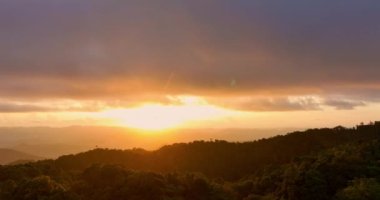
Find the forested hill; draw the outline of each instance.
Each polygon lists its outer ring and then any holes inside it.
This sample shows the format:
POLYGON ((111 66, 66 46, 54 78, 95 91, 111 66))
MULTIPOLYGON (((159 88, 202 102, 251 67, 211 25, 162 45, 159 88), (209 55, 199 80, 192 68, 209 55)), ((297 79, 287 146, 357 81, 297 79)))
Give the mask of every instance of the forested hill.
POLYGON ((183 199, 188 200, 255 200, 260 199, 265 200, 280 199, 299 200, 334 199, 338 200, 359 199, 380 199, 380 134, 378 126, 371 125, 350 129, 339 127, 332 129, 314 129, 303 132, 297 132, 258 141, 241 143, 231 143, 223 141, 198 141, 186 144, 176 144, 165 146, 155 151, 146 151, 141 149, 121 150, 97 149, 75 155, 63 156, 56 160, 48 160, 27 164, 11 166, 0 166, 0 199, 15 200, 33 200, 37 199, 52 200, 116 200, 120 199, 149 200, 183 199))
POLYGON ((119 164, 130 169, 155 171, 158 172, 170 172, 174 171, 183 172, 199 172, 214 178, 221 177, 227 180, 234 180, 253 173, 262 168, 268 165, 277 165, 287 163, 296 157, 316 152, 339 145, 359 141, 368 141, 374 139, 380 138, 380 130, 375 125, 357 129, 347 129, 342 127, 318 129, 312 129, 302 132, 295 132, 282 136, 278 136, 267 139, 262 139, 257 141, 240 143, 232 143, 224 141, 197 141, 190 143, 182 143, 165 146, 155 151, 145 151, 141 149, 124 150, 97 149, 75 155, 62 156, 54 162, 66 170, 82 170, 90 166, 95 163, 119 164))

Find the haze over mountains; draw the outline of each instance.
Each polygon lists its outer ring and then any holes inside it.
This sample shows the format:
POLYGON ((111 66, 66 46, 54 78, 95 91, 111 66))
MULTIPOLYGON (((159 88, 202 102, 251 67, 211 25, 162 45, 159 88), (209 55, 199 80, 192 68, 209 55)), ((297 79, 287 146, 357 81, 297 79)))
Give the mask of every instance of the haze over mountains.
POLYGON ((44 159, 41 157, 37 156, 14 150, 10 149, 0 148, 0 165, 9 164, 13 162, 22 161, 34 161, 44 159))
POLYGON ((232 141, 250 141, 289 132, 295 129, 187 129, 167 131, 163 133, 161 132, 143 133, 136 130, 117 127, 94 127, 72 126, 73 127, 59 128, 36 127, 20 128, 0 128, 0 148, 7 148, 29 153, 47 158, 57 158, 58 156, 86 151, 90 149, 99 148, 115 148, 119 149, 142 148, 149 150, 157 149, 164 145, 181 142, 189 142, 195 140, 207 140, 214 139, 232 141))

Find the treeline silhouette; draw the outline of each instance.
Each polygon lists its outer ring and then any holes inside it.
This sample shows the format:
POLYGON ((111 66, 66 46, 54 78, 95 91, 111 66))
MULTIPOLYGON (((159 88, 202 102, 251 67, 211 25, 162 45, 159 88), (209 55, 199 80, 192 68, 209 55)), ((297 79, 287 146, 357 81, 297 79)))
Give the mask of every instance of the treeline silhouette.
POLYGON ((212 141, 197 141, 190 143, 182 143, 165 146, 155 151, 146 151, 142 149, 123 150, 97 149, 74 155, 67 155, 54 160, 48 160, 19 165, 0 167, 0 199, 19 200, 39 199, 48 200, 64 199, 81 200, 156 199, 160 200, 179 199, 197 200, 210 199, 242 199, 246 200, 261 199, 289 199, 293 200, 322 199, 380 199, 380 134, 379 123, 351 128, 338 127, 331 129, 312 129, 302 132, 297 132, 251 142, 237 143, 216 140, 212 141))

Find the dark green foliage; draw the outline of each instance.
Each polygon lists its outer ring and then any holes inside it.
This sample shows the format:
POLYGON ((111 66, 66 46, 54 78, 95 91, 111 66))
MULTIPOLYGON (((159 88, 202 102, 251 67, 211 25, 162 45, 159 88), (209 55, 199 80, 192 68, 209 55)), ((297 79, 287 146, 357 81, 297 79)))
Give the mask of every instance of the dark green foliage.
POLYGON ((331 199, 341 190, 357 178, 372 178, 376 179, 380 178, 379 168, 380 168, 379 162, 380 158, 378 152, 380 149, 380 140, 375 140, 364 143, 354 143, 340 146, 308 156, 306 156, 288 164, 264 172, 253 177, 244 179, 245 183, 251 181, 253 184, 251 190, 253 194, 262 195, 274 194, 279 198, 296 200, 331 199))
POLYGON ((112 199, 148 199, 152 200, 177 199, 195 199, 225 199, 224 197, 229 196, 220 188, 221 186, 211 182, 204 177, 191 174, 169 174, 163 175, 150 172, 137 172, 124 169, 119 166, 109 165, 94 165, 83 172, 80 176, 81 183, 77 185, 73 189, 76 193, 80 194, 83 199, 103 200, 112 199))
POLYGON ((32 179, 21 182, 18 186, 14 188, 10 196, 8 193, 8 198, 18 200, 66 200, 73 199, 73 195, 69 192, 67 190, 64 186, 58 183, 53 180, 48 176, 40 176, 32 179))
POLYGON ((223 141, 199 141, 186 144, 176 144, 164 147, 156 151, 151 152, 139 149, 127 150, 120 150, 98 149, 75 155, 63 156, 56 160, 49 160, 11 166, 0 166, 0 200, 111 200, 230 200, 319 200, 335 199, 340 200, 367 199, 380 199, 380 134, 377 129, 369 127, 360 130, 352 129, 345 129, 340 127, 335 129, 315 129, 252 142, 240 143, 230 143, 223 141))
POLYGON ((337 193, 336 198, 338 200, 369 200, 380 199, 380 184, 376 179, 372 178, 358 178, 360 179, 355 179, 350 183, 351 184, 337 193))

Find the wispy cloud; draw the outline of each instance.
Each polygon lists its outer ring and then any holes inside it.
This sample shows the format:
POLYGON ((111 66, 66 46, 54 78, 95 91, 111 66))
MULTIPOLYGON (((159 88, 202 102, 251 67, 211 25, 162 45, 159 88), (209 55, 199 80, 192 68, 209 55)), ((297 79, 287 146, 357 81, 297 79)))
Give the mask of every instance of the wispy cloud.
POLYGON ((318 99, 314 97, 277 97, 273 98, 269 97, 248 97, 235 97, 225 98, 217 99, 219 98, 210 99, 209 101, 214 104, 224 107, 236 110, 247 111, 259 112, 278 111, 295 111, 316 110, 320 110, 321 106, 318 99))
POLYGON ((331 106, 337 109, 338 110, 352 110, 356 108, 357 107, 361 106, 365 106, 366 104, 364 102, 360 101, 347 100, 341 99, 328 99, 324 102, 325 104, 326 105, 331 106))
POLYGON ((26 101, 22 101, 0 100, 0 113, 30 113, 43 112, 41 113, 48 112, 95 112, 100 111, 110 106, 101 102, 91 101, 83 102, 69 101, 65 100, 53 101, 38 101, 30 102, 26 101))

